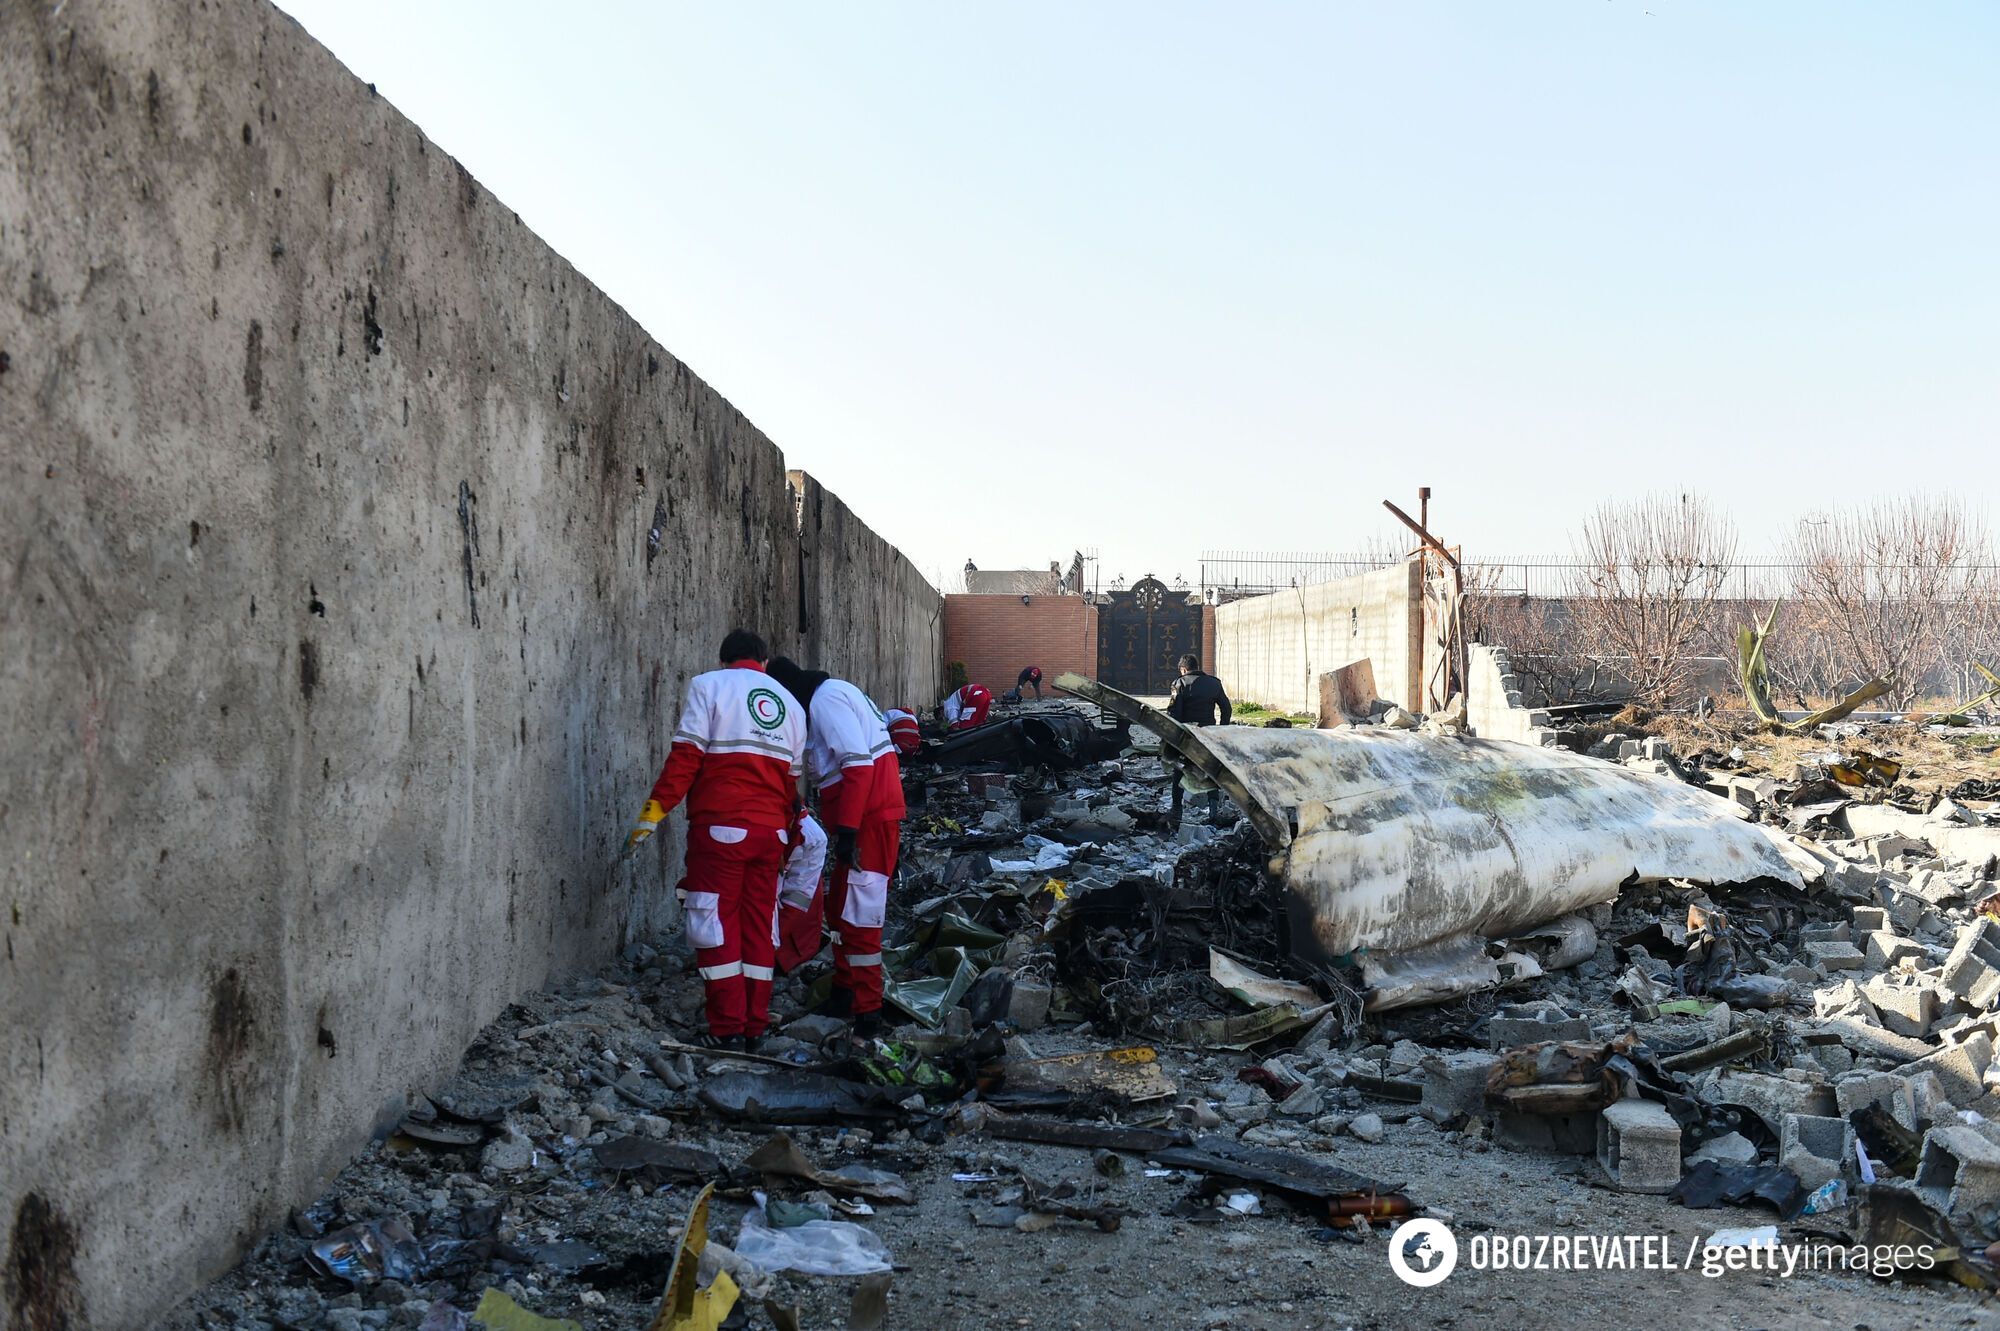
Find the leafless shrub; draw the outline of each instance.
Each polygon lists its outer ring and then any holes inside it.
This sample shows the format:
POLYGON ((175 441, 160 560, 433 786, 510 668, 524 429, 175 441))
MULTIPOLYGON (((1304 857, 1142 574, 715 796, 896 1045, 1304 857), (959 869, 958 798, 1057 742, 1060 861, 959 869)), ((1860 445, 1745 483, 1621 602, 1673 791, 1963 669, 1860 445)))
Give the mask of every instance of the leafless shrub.
POLYGON ((1697 649, 1711 636, 1715 606, 1736 554, 1736 534, 1732 522, 1697 495, 1655 496, 1631 503, 1605 503, 1586 520, 1574 543, 1579 564, 1574 574, 1572 614, 1593 659, 1626 675, 1640 699, 1657 706, 1672 702, 1692 677, 1697 649))
POLYGON ((1795 567, 1793 596, 1807 619, 1786 629, 1789 639, 1818 639, 1824 659, 1805 673, 1828 686, 1819 692, 1842 693, 1873 677, 1892 678, 1891 702, 1903 707, 1930 688, 1951 687, 1965 656, 1982 638, 1990 642, 1994 627, 1991 551, 1983 521, 1954 497, 1910 496, 1807 516, 1797 524, 1787 552, 1795 567))
POLYGON ((1606 673, 1602 659, 1588 650, 1568 601, 1559 598, 1531 597, 1519 592, 1489 592, 1467 599, 1469 640, 1506 646, 1512 669, 1521 682, 1524 695, 1540 704, 1614 697, 1624 686, 1623 679, 1606 673))

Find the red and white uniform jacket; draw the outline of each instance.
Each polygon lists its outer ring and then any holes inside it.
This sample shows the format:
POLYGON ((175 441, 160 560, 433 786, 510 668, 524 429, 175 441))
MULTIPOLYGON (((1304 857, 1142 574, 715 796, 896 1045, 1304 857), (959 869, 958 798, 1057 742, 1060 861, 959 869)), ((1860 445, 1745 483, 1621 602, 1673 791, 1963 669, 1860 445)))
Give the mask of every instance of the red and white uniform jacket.
MULTIPOLYGON (((787 909, 807 910, 820 889, 829 842, 826 834, 817 820, 809 812, 801 815, 795 838, 796 843, 785 863, 780 877, 779 900, 787 909)), ((818 926, 815 920, 812 935, 813 951, 817 951, 819 940, 818 926)))
POLYGON ((907 755, 918 750, 922 743, 918 720, 914 713, 900 707, 886 710, 883 715, 892 744, 899 754, 907 755))
POLYGON ((845 681, 829 678, 814 691, 810 717, 809 764, 811 778, 819 792, 819 816, 831 828, 856 828, 871 820, 899 821, 905 814, 899 764, 883 715, 859 689, 845 681))
POLYGON ((746 661, 693 677, 689 684, 683 712, 674 734, 670 752, 638 823, 649 832, 685 798, 691 825, 727 824, 788 832, 794 824, 797 807, 796 780, 802 770, 808 734, 805 709, 755 663, 746 661))
POLYGON ((983 685, 968 684, 945 698, 940 705, 941 712, 951 730, 966 729, 982 724, 987 720, 992 702, 992 694, 983 685))

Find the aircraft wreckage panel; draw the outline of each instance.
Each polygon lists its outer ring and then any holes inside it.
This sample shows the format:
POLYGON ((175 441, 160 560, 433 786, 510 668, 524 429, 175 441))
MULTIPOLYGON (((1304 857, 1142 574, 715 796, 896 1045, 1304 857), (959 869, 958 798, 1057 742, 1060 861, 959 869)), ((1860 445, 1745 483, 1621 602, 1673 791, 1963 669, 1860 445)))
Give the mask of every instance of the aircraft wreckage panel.
POLYGON ((1058 684, 1151 730, 1231 795, 1272 849, 1271 867, 1290 892, 1294 950, 1317 960, 1370 952, 1397 954, 1468 935, 1503 937, 1615 897, 1624 882, 1680 878, 1711 884, 1771 878, 1802 886, 1794 850, 1764 826, 1739 819, 1728 802, 1680 782, 1559 749, 1378 728, 1294 729, 1235 726, 1191 728, 1093 681, 1065 675, 1058 684))

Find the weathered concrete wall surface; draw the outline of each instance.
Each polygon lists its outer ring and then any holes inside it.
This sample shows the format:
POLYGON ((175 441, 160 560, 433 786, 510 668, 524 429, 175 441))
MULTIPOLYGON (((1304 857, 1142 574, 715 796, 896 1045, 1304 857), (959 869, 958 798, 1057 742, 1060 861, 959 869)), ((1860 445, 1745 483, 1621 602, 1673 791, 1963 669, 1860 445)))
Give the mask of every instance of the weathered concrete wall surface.
POLYGON ((634 873, 608 881, 604 867, 662 758, 682 687, 738 621, 898 697, 937 677, 937 595, 895 552, 807 481, 808 534, 779 449, 290 20, 259 0, 0 3, 0 734, 0 1327, 142 1327, 323 1181, 416 1086, 433 1080, 511 996, 606 955, 628 932, 663 922, 677 831, 634 873))
POLYGON ((880 706, 920 706, 943 694, 941 655, 943 604, 940 594, 906 558, 876 535, 840 500, 803 471, 788 474, 797 512, 800 598, 795 647, 800 661, 860 684, 880 706))
POLYGON ((1215 671, 1233 697, 1299 712, 1317 713, 1319 675, 1364 658, 1370 659, 1381 697, 1412 708, 1421 708, 1423 649, 1421 560, 1395 567, 1224 604, 1215 609, 1215 671))
POLYGON ((1532 708, 1524 701, 1520 683, 1513 671, 1507 651, 1487 644, 1472 643, 1468 648, 1466 690, 1467 726, 1474 735, 1482 738, 1503 740, 1543 747, 1555 746, 1557 736, 1546 710, 1532 708))

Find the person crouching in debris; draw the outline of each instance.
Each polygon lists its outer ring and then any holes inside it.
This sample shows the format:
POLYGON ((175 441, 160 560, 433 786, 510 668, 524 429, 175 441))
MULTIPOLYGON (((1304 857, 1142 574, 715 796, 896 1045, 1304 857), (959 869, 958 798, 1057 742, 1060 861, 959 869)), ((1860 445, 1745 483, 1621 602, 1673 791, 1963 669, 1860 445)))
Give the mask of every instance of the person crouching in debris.
POLYGON ((719 654, 723 668, 691 678, 666 762, 624 847, 627 857, 652 836, 662 819, 685 799, 689 821, 685 869, 684 923, 704 984, 707 1035, 702 1044, 743 1050, 767 1028, 773 972, 778 884, 799 805, 797 783, 803 767, 808 735, 806 712, 795 697, 766 673, 767 647, 757 634, 738 628, 724 637, 719 654))
POLYGON ((970 729, 985 723, 988 718, 992 704, 992 693, 982 685, 967 684, 941 700, 939 711, 951 731, 970 729))
POLYGON ((1044 674, 1039 667, 1031 665, 1022 669, 1017 677, 1014 693, 1019 697, 1024 689, 1032 688, 1035 698, 1039 701, 1042 697, 1041 685, 1044 674))
POLYGON ((918 717, 911 711, 901 708, 892 708, 884 711, 883 715, 890 738, 899 755, 907 757, 921 749, 922 741, 918 717))
POLYGON ((808 714, 808 777, 818 791, 819 815, 831 832, 833 864, 826 905, 834 956, 834 986, 829 1015, 852 1016, 854 1036, 869 1039, 880 1031, 883 996, 881 943, 889 880, 896 867, 901 821, 905 813, 899 763, 883 715, 856 686, 820 671, 807 671, 784 657, 770 662, 771 674, 800 698, 808 714))

